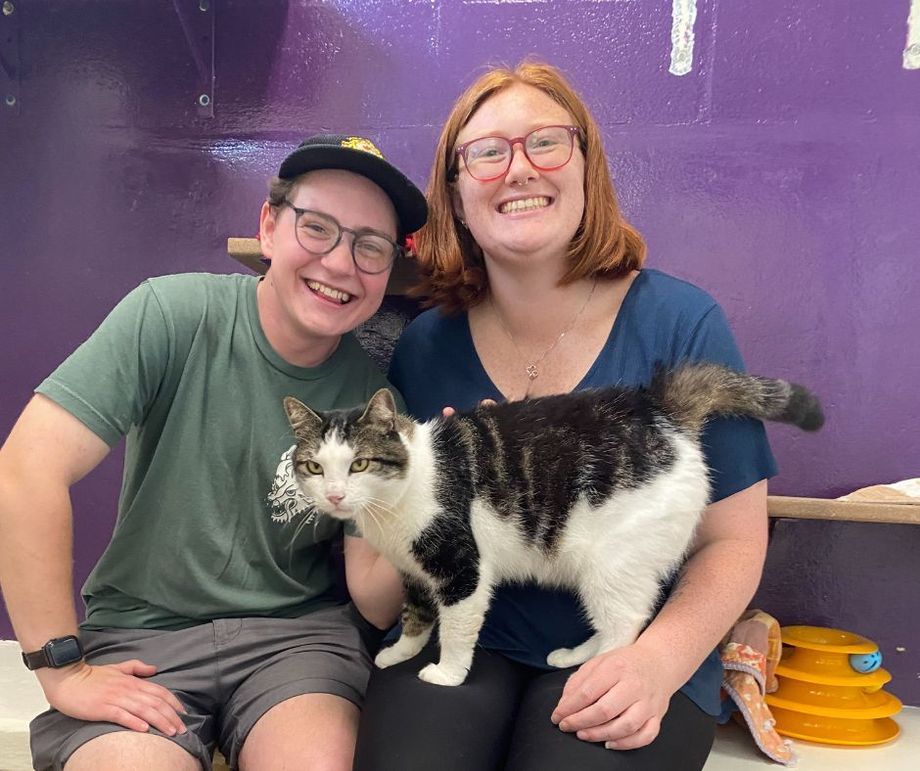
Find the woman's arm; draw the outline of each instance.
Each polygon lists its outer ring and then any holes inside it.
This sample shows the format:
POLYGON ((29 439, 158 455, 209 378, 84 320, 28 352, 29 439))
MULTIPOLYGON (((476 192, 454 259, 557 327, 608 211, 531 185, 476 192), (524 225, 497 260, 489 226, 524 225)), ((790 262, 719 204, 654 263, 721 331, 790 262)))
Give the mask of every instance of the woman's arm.
POLYGON ((346 536, 344 550, 347 588, 351 597, 362 616, 379 628, 386 629, 394 624, 398 616, 404 600, 402 584, 398 571, 368 543, 363 538, 346 536))
POLYGON ((760 581, 767 545, 767 481, 763 480, 708 507, 696 535, 692 552, 682 569, 678 582, 661 610, 633 645, 603 653, 585 663, 569 679, 551 719, 565 731, 577 731, 578 737, 587 741, 605 741, 614 749, 631 749, 649 744, 657 735, 671 697, 691 676, 747 607, 760 581))

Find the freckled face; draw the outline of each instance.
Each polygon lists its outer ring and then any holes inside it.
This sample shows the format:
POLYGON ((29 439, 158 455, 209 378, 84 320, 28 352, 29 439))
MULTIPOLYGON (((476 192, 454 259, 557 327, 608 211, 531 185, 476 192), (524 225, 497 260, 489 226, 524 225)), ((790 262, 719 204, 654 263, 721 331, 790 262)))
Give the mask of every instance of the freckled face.
MULTIPOLYGON (((505 176, 485 183, 472 178, 460 159, 458 163, 459 175, 454 188, 455 212, 462 218, 487 257, 494 260, 526 262, 532 266, 542 260, 561 260, 581 221, 584 210, 584 157, 576 139, 571 160, 560 168, 542 172, 529 162, 520 144, 514 145, 512 162, 505 176)), ((526 84, 516 84, 486 100, 458 134, 457 145, 485 136, 520 137, 537 128, 550 125, 575 125, 574 119, 565 109, 540 90, 526 84)))
MULTIPOLYGON (((352 235, 345 232, 339 244, 327 255, 316 255, 305 250, 295 237, 295 212, 288 205, 273 210, 266 204, 263 208, 260 232, 263 253, 272 260, 259 294, 260 317, 267 335, 275 346, 277 340, 334 347, 339 337, 365 321, 375 313, 382 301, 390 271, 371 275, 357 270, 351 254, 352 235)), ((393 205, 382 189, 365 177, 348 171, 331 169, 308 172, 289 194, 289 201, 299 208, 313 210, 333 216, 342 226, 354 229, 373 229, 395 240, 397 235, 397 220, 393 205)))

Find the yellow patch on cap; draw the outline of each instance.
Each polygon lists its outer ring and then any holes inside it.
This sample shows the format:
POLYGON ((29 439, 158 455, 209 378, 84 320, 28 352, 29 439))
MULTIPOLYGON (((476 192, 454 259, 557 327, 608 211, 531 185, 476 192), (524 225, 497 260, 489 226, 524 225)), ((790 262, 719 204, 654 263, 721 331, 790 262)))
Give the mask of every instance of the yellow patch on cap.
POLYGON ((366 152, 385 160, 383 155, 380 151, 370 140, 360 137, 353 136, 347 138, 341 142, 341 146, 366 152))

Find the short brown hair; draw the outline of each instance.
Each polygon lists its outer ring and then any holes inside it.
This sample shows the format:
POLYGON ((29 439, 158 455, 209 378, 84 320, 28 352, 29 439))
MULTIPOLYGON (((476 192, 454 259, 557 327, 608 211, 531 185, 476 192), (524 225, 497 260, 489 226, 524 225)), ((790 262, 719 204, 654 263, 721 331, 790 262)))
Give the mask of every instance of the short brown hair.
POLYGON ((438 140, 433 169, 427 190, 429 214, 427 223, 413 238, 422 281, 411 291, 413 295, 427 298, 424 304, 441 306, 451 314, 469 308, 486 298, 487 278, 481 250, 467 229, 460 224, 453 211, 450 186, 455 178, 456 166, 455 145, 459 132, 489 98, 520 82, 539 89, 568 111, 581 131, 580 146, 585 158, 585 206, 581 222, 568 248, 568 269, 560 280, 563 285, 591 275, 613 278, 642 267, 646 249, 642 237, 621 215, 604 153, 599 129, 584 103, 558 70, 548 64, 526 61, 515 68, 497 67, 490 70, 469 87, 456 101, 438 140))
POLYGON ((285 179, 275 176, 269 182, 269 191, 267 199, 270 206, 274 208, 281 207, 290 196, 292 191, 296 184, 300 181, 300 177, 285 179))

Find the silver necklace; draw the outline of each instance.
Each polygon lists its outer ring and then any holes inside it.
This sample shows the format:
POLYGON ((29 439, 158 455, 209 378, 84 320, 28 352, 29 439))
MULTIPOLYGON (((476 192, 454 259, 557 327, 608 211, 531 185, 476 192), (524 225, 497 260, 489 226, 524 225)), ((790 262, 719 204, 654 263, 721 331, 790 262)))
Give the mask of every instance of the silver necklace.
POLYGON ((565 336, 575 325, 589 304, 597 285, 597 278, 595 278, 590 291, 582 306, 554 340, 536 359, 529 360, 522 350, 505 324, 492 299, 492 294, 489 295, 489 302, 502 329, 518 353, 521 359, 526 362, 525 371, 529 381, 525 396, 529 392, 530 386, 540 373, 539 366, 543 361, 557 346, 565 336))

